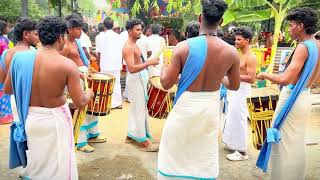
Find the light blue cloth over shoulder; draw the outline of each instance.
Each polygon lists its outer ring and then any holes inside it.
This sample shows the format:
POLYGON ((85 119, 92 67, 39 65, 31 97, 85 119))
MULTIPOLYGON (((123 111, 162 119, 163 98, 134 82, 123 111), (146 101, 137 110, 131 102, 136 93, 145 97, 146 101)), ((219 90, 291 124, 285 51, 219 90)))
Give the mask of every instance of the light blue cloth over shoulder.
POLYGON ((76 39, 75 41, 77 45, 81 60, 83 61, 84 65, 88 67, 89 65, 89 61, 83 49, 83 47, 82 47, 79 39, 76 39))
POLYGON ((267 171, 269 159, 271 154, 272 147, 272 143, 278 143, 281 139, 280 129, 287 117, 291 110, 295 102, 301 93, 305 88, 316 66, 318 59, 318 48, 316 42, 312 40, 308 40, 302 43, 307 47, 308 51, 308 58, 305 63, 300 76, 299 80, 295 86, 288 86, 293 88, 291 93, 286 102, 282 108, 280 112, 274 120, 272 127, 267 130, 267 137, 261 149, 256 165, 265 172, 267 171))
POLYGON ((180 97, 190 86, 196 79, 200 73, 205 63, 205 62, 207 55, 207 44, 206 37, 204 36, 199 36, 197 37, 188 39, 187 42, 189 46, 189 54, 185 64, 182 71, 180 80, 179 81, 178 89, 174 100, 174 105, 180 97))
POLYGON ((27 139, 25 131, 25 124, 28 113, 30 102, 34 64, 37 52, 38 51, 25 51, 21 52, 17 52, 14 56, 10 66, 10 74, 11 76, 13 93, 15 97, 19 119, 19 121, 15 122, 11 125, 10 140, 9 168, 12 169, 21 166, 26 167, 27 163, 26 151, 27 149, 27 139))

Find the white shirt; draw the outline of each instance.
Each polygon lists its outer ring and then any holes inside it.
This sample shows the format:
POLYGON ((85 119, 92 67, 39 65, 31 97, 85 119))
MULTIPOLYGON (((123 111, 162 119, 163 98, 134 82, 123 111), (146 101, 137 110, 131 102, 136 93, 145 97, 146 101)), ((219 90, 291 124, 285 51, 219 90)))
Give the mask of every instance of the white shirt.
MULTIPOLYGON (((156 34, 154 34, 148 37, 148 41, 150 48, 152 52, 152 55, 154 55, 161 50, 161 46, 164 45, 165 45, 165 39, 162 37, 156 34)), ((159 58, 160 60, 158 65, 154 66, 150 66, 149 71, 152 77, 153 76, 160 76, 161 72, 161 69, 163 65, 163 54, 162 52, 159 58)))
POLYGON ((151 49, 148 41, 148 37, 143 34, 142 33, 140 39, 137 40, 137 45, 139 48, 145 60, 147 60, 148 56, 147 58, 147 52, 151 51, 151 49))
POLYGON ((91 41, 89 37, 89 36, 82 31, 80 38, 80 40, 81 46, 86 48, 88 53, 89 51, 90 53, 90 49, 88 49, 92 47, 92 45, 91 41))
POLYGON ((100 60, 100 65, 101 71, 120 71, 122 67, 122 46, 123 46, 121 42, 120 35, 115 32, 112 30, 108 30, 101 36, 101 40, 99 37, 98 41, 96 49, 101 53, 100 60))
POLYGON ((96 48, 96 52, 101 52, 101 49, 97 49, 103 47, 103 34, 104 36, 105 32, 100 32, 95 38, 96 48))

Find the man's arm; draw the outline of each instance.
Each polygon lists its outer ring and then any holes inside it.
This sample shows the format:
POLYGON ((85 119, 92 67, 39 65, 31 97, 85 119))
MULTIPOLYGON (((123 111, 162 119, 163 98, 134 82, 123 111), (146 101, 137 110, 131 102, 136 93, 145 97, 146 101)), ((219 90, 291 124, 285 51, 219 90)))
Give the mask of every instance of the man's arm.
POLYGON ((292 81, 294 79, 300 74, 305 62, 308 57, 308 51, 305 45, 301 44, 299 44, 296 49, 293 55, 292 60, 291 62, 287 68, 283 73, 279 75, 275 74, 271 74, 263 72, 258 74, 257 77, 259 79, 267 79, 274 83, 282 85, 289 85, 292 81))
POLYGON ((13 94, 12 86, 11 77, 11 71, 9 68, 8 73, 5 80, 4 85, 4 86, 3 90, 5 94, 13 94))
POLYGON ((247 66, 246 71, 248 73, 244 75, 240 75, 240 81, 243 82, 250 83, 250 84, 254 83, 256 75, 256 71, 257 63, 256 56, 253 55, 251 56, 247 59, 247 66))
POLYGON ((234 90, 238 90, 240 85, 240 58, 238 54, 234 48, 231 48, 232 52, 231 56, 230 57, 230 61, 231 59, 233 63, 227 74, 227 78, 224 78, 222 81, 222 82, 226 87, 227 89, 234 90))
POLYGON ((86 106, 93 97, 94 94, 93 93, 91 89, 90 89, 85 92, 84 92, 80 83, 80 79, 79 72, 78 72, 76 64, 74 62, 70 61, 67 66, 69 72, 68 74, 67 81, 67 85, 68 91, 70 95, 72 100, 76 107, 80 107, 81 108, 86 106))
POLYGON ((171 62, 168 66, 168 64, 164 64, 161 71, 161 75, 160 80, 161 84, 164 89, 170 89, 177 81, 182 68, 182 64, 181 55, 183 52, 184 51, 189 51, 188 45, 187 42, 182 42, 178 44, 177 45, 174 50, 171 58, 171 62))
POLYGON ((134 57, 134 49, 132 48, 124 47, 123 50, 123 59, 125 60, 127 68, 130 73, 136 73, 141 71, 151 65, 157 65, 159 63, 159 59, 149 58, 146 62, 138 64, 135 64, 134 57))

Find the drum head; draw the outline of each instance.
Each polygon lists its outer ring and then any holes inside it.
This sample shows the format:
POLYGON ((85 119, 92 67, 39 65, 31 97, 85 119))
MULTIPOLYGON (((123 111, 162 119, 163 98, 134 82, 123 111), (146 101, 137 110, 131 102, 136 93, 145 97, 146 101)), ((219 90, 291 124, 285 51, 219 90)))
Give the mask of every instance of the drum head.
POLYGON ((91 79, 96 80, 101 80, 108 81, 114 79, 114 76, 108 75, 109 74, 97 73, 92 73, 91 75, 91 79))
POLYGON ((171 93, 175 93, 177 90, 177 85, 175 85, 169 89, 167 90, 165 90, 162 86, 160 82, 160 77, 158 76, 154 77, 151 77, 149 80, 152 85, 157 88, 164 91, 171 93))

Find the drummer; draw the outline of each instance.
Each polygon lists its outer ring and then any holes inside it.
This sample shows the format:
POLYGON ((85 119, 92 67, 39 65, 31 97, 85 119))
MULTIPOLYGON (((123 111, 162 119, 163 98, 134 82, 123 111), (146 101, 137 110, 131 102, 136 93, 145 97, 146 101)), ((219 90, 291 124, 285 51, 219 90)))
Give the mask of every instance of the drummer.
POLYGON ((247 133, 248 126, 247 124, 247 120, 249 113, 247 108, 246 99, 251 93, 251 84, 254 83, 257 63, 256 57, 250 49, 250 45, 253 35, 250 29, 246 27, 240 27, 235 30, 235 45, 240 51, 241 62, 240 67, 240 88, 236 91, 230 91, 228 98, 228 104, 224 131, 223 129, 222 141, 226 144, 225 149, 234 151, 226 156, 227 160, 234 161, 247 160, 248 158, 246 153, 247 149, 247 142, 248 138, 247 133))
POLYGON ((150 152, 158 151, 159 147, 157 144, 152 143, 150 139, 152 139, 149 132, 148 120, 147 99, 147 90, 148 74, 146 69, 151 65, 155 65, 159 64, 159 58, 149 58, 146 62, 143 58, 141 52, 138 47, 136 43, 139 38, 140 38, 142 31, 141 21, 137 19, 127 20, 126 27, 129 37, 123 48, 122 53, 127 66, 129 72, 127 77, 128 89, 128 96, 130 103, 129 117, 128 122, 128 132, 126 140, 126 143, 138 142, 141 147, 143 147, 143 151, 150 152))
MULTIPOLYGON (((83 23, 83 19, 80 15, 76 14, 71 14, 65 18, 68 28, 67 33, 67 37, 66 42, 64 48, 60 53, 66 57, 67 57, 74 61, 77 65, 80 72, 86 72, 89 62, 84 52, 79 40, 80 36, 81 36, 83 23)), ((83 152, 92 152, 96 149, 87 143, 99 143, 106 142, 106 138, 100 135, 98 128, 98 117, 86 114, 86 117, 80 129, 79 137, 77 141, 77 149, 83 152)))

